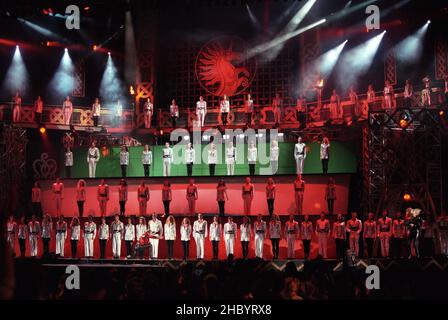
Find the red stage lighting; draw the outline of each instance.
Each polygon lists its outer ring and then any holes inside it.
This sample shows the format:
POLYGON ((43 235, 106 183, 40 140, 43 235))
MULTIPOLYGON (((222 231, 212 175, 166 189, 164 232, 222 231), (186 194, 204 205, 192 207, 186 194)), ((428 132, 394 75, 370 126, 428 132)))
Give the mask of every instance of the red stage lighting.
POLYGON ((411 194, 410 194, 406 192, 406 193, 403 194, 403 200, 406 201, 410 201, 412 198, 411 194))
POLYGON ((85 6, 84 9, 84 11, 89 11, 90 10, 90 6, 85 6))
POLYGON ((96 51, 97 49, 97 45, 93 45, 92 48, 93 51, 96 51))

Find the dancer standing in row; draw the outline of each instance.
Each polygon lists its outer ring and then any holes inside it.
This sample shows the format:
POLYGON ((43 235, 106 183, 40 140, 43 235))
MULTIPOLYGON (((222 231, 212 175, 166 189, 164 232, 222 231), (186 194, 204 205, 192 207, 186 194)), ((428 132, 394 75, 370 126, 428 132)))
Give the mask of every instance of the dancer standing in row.
POLYGON ((49 248, 53 231, 53 224, 51 216, 48 214, 46 214, 43 219, 42 221, 41 228, 41 232, 40 236, 42 241, 43 247, 43 254, 44 256, 48 256, 50 250, 49 248))
POLYGON ((269 234, 271 242, 272 248, 273 259, 275 260, 278 259, 279 251, 279 243, 281 236, 281 222, 278 216, 279 215, 273 215, 271 220, 269 224, 269 234))
POLYGON ((287 242, 287 258, 290 259, 294 259, 295 257, 295 245, 296 241, 299 237, 300 233, 299 223, 298 222, 294 220, 294 215, 290 215, 288 220, 285 224, 285 228, 284 232, 285 234, 285 238, 287 242))
POLYGON ((374 220, 374 215, 372 212, 368 214, 368 218, 367 219, 364 223, 364 227, 363 238, 366 245, 367 257, 372 259, 373 255, 374 242, 377 236, 377 226, 375 221, 374 220))
POLYGON ((242 249, 242 254, 244 260, 248 257, 250 240, 252 236, 252 229, 251 227, 249 218, 246 216, 244 216, 242 222, 240 226, 240 238, 242 249))
POLYGON ((151 246, 151 258, 154 259, 158 259, 158 255, 159 241, 163 236, 163 226, 161 221, 157 218, 157 214, 153 212, 152 217, 152 218, 148 223, 148 232, 149 232, 151 236, 150 240, 151 246))
POLYGON ((142 159, 141 157, 142 164, 144 168, 144 175, 145 177, 149 177, 150 173, 150 169, 152 162, 153 157, 152 156, 152 152, 149 146, 145 144, 144 149, 142 152, 142 159))
POLYGON ((320 217, 316 222, 316 227, 315 229, 317 238, 318 238, 319 253, 325 260, 327 257, 327 247, 328 239, 330 232, 330 225, 329 220, 325 218, 325 213, 321 212, 320 217))
POLYGON ((62 109, 64 118, 64 121, 67 126, 68 125, 70 124, 71 118, 73 111, 73 105, 71 101, 69 96, 68 95, 63 103, 62 109))
POLYGON ((12 256, 15 257, 15 240, 17 236, 18 231, 17 224, 14 220, 14 216, 11 215, 7 223, 7 230, 6 228, 7 235, 6 239, 12 256))
POLYGON ((167 258, 172 261, 173 256, 174 240, 175 242, 176 236, 176 224, 174 219, 173 216, 169 216, 166 220, 165 226, 164 229, 164 237, 166 241, 167 245, 167 258))
POLYGON ((13 106, 12 119, 14 123, 17 123, 21 121, 21 115, 22 103, 22 99, 19 94, 19 92, 16 92, 16 94, 13 98, 13 106))
POLYGON ((268 208, 269 215, 271 218, 274 212, 274 205, 276 194, 276 187, 274 182, 272 178, 268 178, 266 188, 266 196, 268 208))
POLYGON ((362 222, 358 219, 357 218, 357 213, 352 211, 351 215, 351 219, 347 221, 346 225, 347 229, 347 231, 349 234, 349 243, 350 249, 357 258, 359 255, 359 236, 362 230, 362 222))
POLYGON ((128 190, 127 183, 125 179, 121 179, 120 182, 118 189, 119 202, 120 210, 120 216, 125 216, 126 208, 126 203, 128 199, 128 190))
POLYGON ((97 192, 97 199, 99 203, 100 213, 102 217, 107 215, 107 203, 109 200, 109 188, 108 184, 106 184, 104 179, 102 179, 100 185, 98 185, 97 192))
POLYGON ((115 215, 115 219, 114 220, 111 224, 111 228, 112 247, 112 251, 114 259, 119 259, 121 256, 121 241, 123 240, 124 232, 124 226, 120 219, 119 215, 115 215))
POLYGON ((209 172, 210 176, 214 176, 215 174, 215 170, 217 162, 217 151, 216 146, 214 143, 210 143, 208 151, 208 158, 209 172))
POLYGON ((257 221, 254 222, 254 231, 255 237, 254 235, 255 247, 255 254, 257 258, 263 259, 263 250, 264 240, 266 236, 267 231, 267 227, 266 222, 262 220, 262 215, 258 215, 257 217, 257 221))
POLYGON ((298 174, 296 179, 294 182, 294 189, 295 197, 294 195, 296 207, 296 212, 298 215, 302 214, 303 201, 304 197, 305 187, 305 182, 302 178, 301 174, 298 174))
POLYGON ((101 105, 99 99, 100 98, 95 98, 95 100, 92 106, 92 115, 95 128, 97 125, 98 127, 99 121, 99 120, 101 113, 101 105))
POLYGON ((311 221, 309 221, 309 217, 310 216, 306 215, 304 217, 304 221, 302 221, 300 229, 300 232, 304 250, 304 260, 309 259, 310 256, 311 242, 313 230, 313 226, 311 221))
POLYGON ((254 107, 254 102, 251 97, 251 94, 247 94, 247 98, 244 103, 245 104, 246 118, 246 124, 249 128, 251 126, 253 121, 254 107))
POLYGON ((28 227, 25 222, 25 217, 21 216, 20 221, 18 227, 18 233, 17 233, 19 244, 20 251, 20 255, 23 259, 25 257, 26 249, 26 239, 29 234, 29 231, 28 227))
POLYGON ((177 104, 176 103, 175 99, 172 99, 172 101, 170 107, 170 114, 172 121, 172 128, 176 128, 176 122, 179 117, 179 108, 177 104))
POLYGON ((250 142, 248 149, 248 157, 247 157, 249 168, 249 175, 251 176, 255 175, 255 168, 257 160, 257 146, 256 148, 254 141, 250 142))
POLYGON ((189 214, 195 214, 196 210, 195 205, 198 198, 198 190, 196 184, 194 183, 194 179, 190 179, 189 181, 189 185, 187 186, 186 193, 186 198, 188 202, 189 214))
POLYGON ((85 222, 84 227, 84 239, 85 257, 88 258, 93 258, 94 254, 94 242, 93 242, 96 237, 96 234, 97 230, 96 225, 93 221, 93 217, 94 216, 90 215, 87 222, 85 222))
POLYGON ((195 151, 190 142, 189 144, 188 142, 187 147, 185 150, 185 161, 187 169, 187 176, 191 177, 192 175, 193 170, 193 166, 195 159, 195 151))
POLYGON ((31 194, 32 202, 32 210, 33 214, 37 216, 38 218, 42 218, 42 211, 41 194, 41 190, 39 182, 35 182, 32 189, 32 196, 31 194))
POLYGON ((110 237, 109 226, 106 222, 106 217, 101 217, 101 222, 98 228, 98 239, 100 250, 100 259, 104 259, 105 258, 106 250, 106 246, 108 241, 110 237))
POLYGON ((330 156, 330 143, 328 137, 324 137, 320 146, 320 157, 322 164, 322 169, 324 174, 327 174, 328 172, 328 168, 330 156))
POLYGON ((124 237, 126 248, 126 257, 127 259, 131 258, 132 254, 132 245, 136 238, 135 235, 135 227, 132 222, 132 218, 128 216, 127 223, 124 228, 124 237))
POLYGON ((38 238, 41 236, 42 232, 41 226, 39 222, 37 221, 36 220, 36 216, 32 215, 31 220, 28 224, 28 230, 30 250, 30 256, 33 257, 37 257, 38 255, 38 238))
POLYGON ((148 97, 146 102, 144 104, 143 108, 144 120, 144 124, 145 128, 150 128, 151 126, 153 112, 154 108, 150 98, 148 97))
POLYGON ((78 218, 77 217, 73 217, 71 222, 70 225, 70 237, 71 251, 71 255, 72 259, 77 257, 77 253, 78 243, 80 239, 81 234, 80 223, 78 218))
POLYGON ((254 195, 254 186, 251 182, 251 179, 248 177, 246 177, 245 182, 242 187, 242 197, 244 205, 244 215, 250 215, 251 211, 251 206, 254 195))
POLYGON ((297 174, 301 174, 303 173, 304 165, 304 161, 306 158, 306 147, 305 143, 302 142, 302 137, 299 136, 295 145, 294 151, 294 155, 296 162, 296 164, 297 174))
POLYGON ((163 153, 163 176, 170 176, 171 170, 171 164, 173 161, 173 151, 168 142, 165 145, 165 149, 164 147, 162 151, 163 153))
POLYGON ((162 200, 164 207, 164 215, 161 217, 168 217, 170 214, 170 204, 172 200, 172 194, 171 185, 168 180, 165 180, 162 189, 162 200))
POLYGON ((100 158, 100 154, 99 150, 96 146, 96 142, 92 141, 89 150, 88 148, 87 161, 89 169, 89 178, 95 178, 96 174, 96 167, 98 162, 100 158))
POLYGON ((55 182, 52 184, 52 188, 53 198, 55 202, 56 206, 56 214, 59 215, 61 214, 61 210, 63 197, 64 188, 64 184, 61 182, 59 177, 57 177, 55 182))
POLYGON ((183 260, 187 260, 189 256, 190 238, 191 238, 192 230, 191 224, 189 219, 185 217, 182 221, 180 228, 180 233, 183 250, 183 260))
POLYGON ((198 214, 198 219, 194 222, 193 227, 193 238, 195 239, 196 245, 196 249, 197 259, 204 259, 204 243, 205 239, 207 236, 207 221, 203 219, 202 214, 198 214))
POLYGON ((234 245, 237 234, 237 225, 233 220, 232 216, 228 216, 228 220, 224 225, 223 230, 225 245, 227 258, 230 255, 234 255, 234 245))
POLYGON ((65 253, 65 241, 67 237, 67 231, 68 233, 67 224, 64 220, 64 216, 60 215, 58 220, 56 223, 56 248, 55 253, 61 257, 64 257, 65 253))
POLYGON ((230 111, 230 103, 228 98, 227 95, 224 94, 222 101, 221 100, 220 104, 221 122, 223 126, 227 126, 228 118, 228 114, 230 111))
POLYGON ((333 232, 332 234, 335 241, 336 249, 336 253, 337 259, 343 259, 345 255, 346 232, 346 227, 345 223, 341 214, 337 214, 337 219, 333 225, 333 232))
POLYGON ((270 154, 270 160, 271 174, 273 175, 277 174, 278 168, 279 151, 278 142, 277 140, 273 140, 271 141, 270 154))
POLYGON ((219 215, 222 217, 224 217, 225 213, 225 201, 229 199, 227 192, 227 187, 225 182, 222 178, 218 183, 217 188, 217 199, 219 210, 219 215))
POLYGON ((229 176, 233 176, 234 174, 235 166, 237 155, 237 149, 233 146, 233 142, 231 141, 229 141, 226 150, 226 157, 227 171, 227 175, 229 176))
POLYGON ((329 214, 333 214, 334 212, 334 203, 336 200, 336 187, 335 182, 333 177, 330 177, 327 184, 325 194, 325 200, 327 201, 328 211, 329 214))
POLYGON ((76 193, 76 198, 78 209, 79 217, 83 218, 84 208, 84 204, 86 200, 86 182, 82 179, 77 182, 76 193))
POLYGON ((66 174, 66 178, 71 178, 72 173, 73 161, 73 152, 69 149, 71 148, 67 148, 64 157, 64 161, 66 174))
POLYGON ((121 148, 120 155, 121 176, 124 178, 126 177, 127 173, 127 168, 129 164, 129 153, 126 146, 122 146, 121 148))
POLYGON ((150 194, 149 189, 145 184, 144 180, 142 180, 137 190, 137 197, 139 205, 139 215, 141 216, 145 216, 147 211, 147 204, 150 198, 150 194))
POLYGON ((384 257, 389 257, 389 248, 390 240, 392 229, 392 220, 389 216, 388 218, 388 213, 387 209, 382 211, 382 216, 377 222, 377 234, 380 240, 381 246, 381 256, 384 257))
POLYGON ((207 104, 204 100, 202 96, 200 96, 199 99, 196 104, 196 113, 197 119, 199 123, 199 126, 202 127, 204 126, 205 118, 205 117, 207 113, 207 104))
POLYGON ((222 237, 222 226, 217 216, 213 216, 213 222, 210 224, 209 229, 209 238, 211 242, 212 246, 213 256, 213 260, 217 260, 219 256, 219 243, 222 237))

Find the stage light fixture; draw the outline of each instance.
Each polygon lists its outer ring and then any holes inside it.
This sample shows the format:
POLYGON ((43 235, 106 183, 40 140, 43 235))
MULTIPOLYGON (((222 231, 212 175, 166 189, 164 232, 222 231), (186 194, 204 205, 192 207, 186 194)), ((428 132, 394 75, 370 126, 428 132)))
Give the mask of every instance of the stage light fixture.
POLYGON ((45 134, 46 133, 46 129, 45 126, 41 126, 39 127, 39 131, 41 134, 45 134))
POLYGON ((406 127, 408 123, 406 119, 402 118, 402 120, 401 118, 399 122, 400 126, 400 127, 404 128, 406 127))
POLYGON ((430 24, 431 22, 431 20, 427 20, 426 24, 430 24))
POLYGON ((92 48, 93 51, 96 51, 97 49, 97 45, 93 45, 92 48))
POLYGON ((68 48, 65 48, 64 51, 67 52, 68 52, 68 48))
POLYGON ((109 57, 111 54, 110 50, 108 53, 109 57))
POLYGON ((444 110, 440 110, 439 112, 439 116, 444 116, 444 110))
POLYGON ((408 201, 412 200, 412 195, 410 193, 406 192, 403 194, 403 199, 404 201, 408 201))

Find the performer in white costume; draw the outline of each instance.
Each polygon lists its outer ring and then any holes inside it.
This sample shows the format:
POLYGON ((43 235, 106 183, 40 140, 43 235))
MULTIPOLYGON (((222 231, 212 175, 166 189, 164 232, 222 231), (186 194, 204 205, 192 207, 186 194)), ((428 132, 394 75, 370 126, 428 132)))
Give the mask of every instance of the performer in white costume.
POLYGON ((164 147, 162 151, 163 153, 163 176, 170 176, 171 163, 173 162, 173 151, 168 142, 165 145, 165 149, 164 147))
POLYGON ((84 227, 84 239, 85 257, 88 258, 93 258, 94 252, 94 240, 96 236, 96 225, 93 221, 93 216, 89 216, 88 222, 85 222, 84 227))
POLYGON ((198 214, 198 219, 194 222, 193 227, 193 238, 195 239, 196 245, 197 259, 204 259, 204 241, 208 234, 207 233, 207 223, 208 222, 203 219, 202 214, 198 214))
POLYGON ((231 253, 233 256, 234 252, 234 247, 235 241, 237 234, 237 225, 233 220, 232 216, 228 216, 228 222, 225 223, 223 231, 226 251, 228 257, 231 253))
POLYGON ((119 259, 121 255, 121 241, 123 238, 124 230, 124 226, 122 222, 120 221, 120 217, 117 213, 117 215, 115 215, 115 219, 111 224, 111 228, 110 226, 111 231, 112 245, 112 251, 114 259, 119 259))
POLYGON ((266 222, 262 220, 262 215, 258 215, 257 220, 254 224, 255 252, 256 257, 263 259, 263 246, 267 231, 267 226, 266 222))
POLYGON ((197 120, 198 120, 201 127, 205 126, 204 125, 205 117, 207 113, 207 104, 204 100, 202 96, 200 96, 199 99, 196 104, 196 110, 197 120))
POLYGON ((297 174, 301 174, 303 173, 304 165, 304 161, 306 158, 306 147, 305 143, 302 142, 302 138, 298 137, 297 143, 295 145, 294 151, 294 155, 296 162, 296 164, 297 174))
POLYGON ((154 259, 158 259, 158 255, 159 239, 163 239, 163 226, 161 221, 157 218, 157 214, 153 212, 152 217, 152 218, 148 223, 148 232, 149 232, 151 236, 150 240, 151 246, 151 258, 154 259))
POLYGON ((100 154, 99 150, 96 146, 96 142, 92 142, 87 154, 87 161, 89 169, 89 178, 95 178, 96 168, 98 162, 100 158, 100 154))

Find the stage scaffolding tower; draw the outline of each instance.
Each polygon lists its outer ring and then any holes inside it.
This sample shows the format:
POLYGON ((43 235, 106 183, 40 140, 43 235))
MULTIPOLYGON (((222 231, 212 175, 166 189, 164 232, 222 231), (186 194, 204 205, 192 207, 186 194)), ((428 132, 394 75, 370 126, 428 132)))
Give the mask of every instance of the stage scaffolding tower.
POLYGON ((442 138, 445 133, 444 120, 447 110, 437 107, 402 108, 388 112, 383 110, 371 112, 363 130, 363 174, 364 178, 363 207, 365 212, 374 212, 377 216, 384 208, 389 209, 390 213, 401 210, 406 201, 403 197, 405 193, 410 195, 409 205, 414 204, 420 205, 423 210, 434 215, 438 215, 443 211, 442 154, 442 138))

